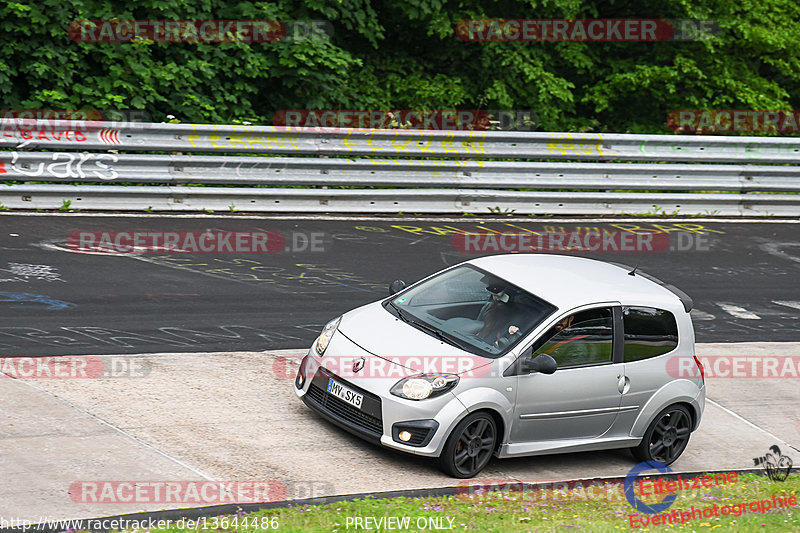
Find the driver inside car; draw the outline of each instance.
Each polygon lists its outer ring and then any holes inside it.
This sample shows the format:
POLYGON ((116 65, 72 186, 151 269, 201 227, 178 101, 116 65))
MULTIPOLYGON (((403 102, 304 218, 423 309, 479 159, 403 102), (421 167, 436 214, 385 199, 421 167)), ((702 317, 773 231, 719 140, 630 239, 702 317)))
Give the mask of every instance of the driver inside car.
POLYGON ((610 312, 599 310, 591 310, 568 316, 557 323, 544 334, 539 339, 533 346, 532 357, 542 353, 550 355, 555 359, 559 367, 611 361, 611 320, 610 312))
POLYGON ((483 321, 483 327, 475 334, 490 344, 500 347, 507 345, 520 330, 519 326, 515 323, 517 318, 513 297, 506 288, 499 285, 491 285, 486 288, 491 294, 491 299, 481 310, 477 319, 483 321))

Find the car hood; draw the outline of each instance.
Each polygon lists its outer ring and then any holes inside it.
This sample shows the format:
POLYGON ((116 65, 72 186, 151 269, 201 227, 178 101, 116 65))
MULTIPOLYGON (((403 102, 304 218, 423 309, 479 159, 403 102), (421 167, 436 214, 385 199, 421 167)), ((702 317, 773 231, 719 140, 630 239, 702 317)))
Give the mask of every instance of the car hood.
POLYGON ((337 331, 366 352, 418 373, 465 373, 492 364, 493 360, 472 354, 442 341, 414 327, 393 315, 385 309, 379 301, 356 309, 344 314, 337 331))

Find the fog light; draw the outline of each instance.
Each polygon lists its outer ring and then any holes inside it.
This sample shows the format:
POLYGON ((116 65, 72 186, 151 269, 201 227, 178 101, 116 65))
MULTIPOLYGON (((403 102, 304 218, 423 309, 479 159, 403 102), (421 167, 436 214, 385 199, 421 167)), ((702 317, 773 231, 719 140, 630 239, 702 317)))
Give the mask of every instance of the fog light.
POLYGON ((304 376, 299 374, 297 380, 298 388, 300 388, 303 386, 304 380, 304 376))
POLYGON ((399 422, 392 425, 391 435, 394 442, 409 446, 418 447, 424 447, 428 445, 439 426, 438 421, 432 420, 408 420, 399 422))

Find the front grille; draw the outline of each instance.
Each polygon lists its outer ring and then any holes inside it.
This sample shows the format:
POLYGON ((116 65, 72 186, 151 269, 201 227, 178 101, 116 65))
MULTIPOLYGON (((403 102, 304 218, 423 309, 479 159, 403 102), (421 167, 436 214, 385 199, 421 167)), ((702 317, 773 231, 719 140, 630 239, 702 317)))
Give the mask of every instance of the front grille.
POLYGON ((319 387, 312 381, 307 392, 309 399, 315 403, 319 409, 347 423, 357 427, 369 433, 378 438, 382 437, 383 429, 382 419, 367 414, 355 407, 336 397, 319 387))

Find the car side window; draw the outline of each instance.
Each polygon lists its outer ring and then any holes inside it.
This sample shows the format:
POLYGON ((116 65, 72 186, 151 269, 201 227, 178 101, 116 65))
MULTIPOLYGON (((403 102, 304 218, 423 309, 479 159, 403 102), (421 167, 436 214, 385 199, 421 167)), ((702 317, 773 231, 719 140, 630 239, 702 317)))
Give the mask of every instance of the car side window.
POLYGON ((532 357, 545 353, 554 358, 559 369, 575 366, 611 363, 613 350, 613 325, 612 312, 610 308, 602 308, 583 311, 575 314, 560 322, 543 335, 534 345, 532 357))
POLYGON ((659 309, 647 307, 623 307, 624 343, 624 360, 628 362, 641 360, 665 354, 675 349, 678 343, 678 332, 676 320, 671 312, 659 309))

